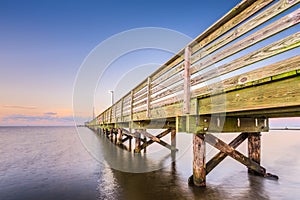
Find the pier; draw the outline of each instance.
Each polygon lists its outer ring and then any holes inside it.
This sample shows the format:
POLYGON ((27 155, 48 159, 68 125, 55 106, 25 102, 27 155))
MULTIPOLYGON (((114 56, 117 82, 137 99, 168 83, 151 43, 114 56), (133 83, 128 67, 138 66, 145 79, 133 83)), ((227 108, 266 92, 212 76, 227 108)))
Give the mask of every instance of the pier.
POLYGON ((300 23, 300 8, 296 9, 300 0, 244 0, 186 46, 162 66, 110 107, 86 124, 90 129, 109 136, 116 146, 121 146, 124 142, 129 141, 129 146, 122 145, 124 149, 138 154, 146 149, 150 144, 157 143, 170 150, 170 153, 176 155, 176 143, 180 143, 175 136, 180 132, 193 133, 193 173, 189 180, 189 184, 201 187, 206 185, 206 176, 224 159, 229 156, 247 167, 249 173, 269 178, 278 179, 276 175, 269 174, 261 164, 261 132, 269 132, 269 118, 288 117, 295 117, 300 116, 300 51, 288 54, 300 47, 300 32, 293 28, 300 23), (211 133, 233 133, 241 133, 228 144, 211 133), (221 151, 207 162, 206 157, 206 147, 207 143, 221 151), (248 155, 244 155, 235 149, 247 139, 248 144, 248 155), (154 135, 147 129, 164 129, 161 133, 154 135), (171 141, 165 142, 164 137, 170 133, 171 141))

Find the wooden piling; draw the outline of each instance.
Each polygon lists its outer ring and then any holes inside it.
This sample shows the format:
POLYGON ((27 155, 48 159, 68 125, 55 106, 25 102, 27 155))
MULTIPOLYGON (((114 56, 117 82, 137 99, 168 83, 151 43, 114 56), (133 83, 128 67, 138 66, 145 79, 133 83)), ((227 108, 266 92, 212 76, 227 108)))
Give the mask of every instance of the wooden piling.
POLYGON ((131 153, 132 149, 132 137, 130 135, 129 140, 129 146, 128 151, 130 151, 131 153))
POLYGON ((141 135, 140 130, 136 130, 135 135, 135 147, 134 152, 136 153, 140 153, 141 147, 140 149, 141 143, 141 135))
POLYGON ((117 142, 117 144, 122 144, 122 139, 123 135, 122 130, 121 128, 118 128, 118 132, 117 139, 118 137, 117 142))
POLYGON ((113 141, 113 128, 111 128, 109 133, 110 133, 109 137, 110 137, 112 143, 113 141))
POLYGON ((206 158, 205 160, 206 154, 205 156, 206 153, 205 148, 206 150, 204 138, 205 140, 205 135, 203 134, 195 134, 193 138, 193 153, 194 157, 193 162, 193 184, 196 186, 201 187, 205 187, 206 185, 206 158))
MULTIPOLYGON (((145 135, 143 139, 145 140, 143 140, 144 142, 142 143, 147 143, 147 137, 145 135)), ((147 150, 146 146, 144 149, 144 153, 145 153, 147 152, 146 148, 147 150)))
POLYGON ((171 132, 171 153, 172 161, 173 163, 176 159, 176 129, 172 129, 171 132))
MULTIPOLYGON (((257 133, 248 133, 248 156, 250 159, 251 160, 259 164, 260 164, 261 146, 261 133, 259 132, 255 132, 257 133)), ((254 174, 257 175, 261 175, 254 171, 248 168, 248 173, 254 174)))

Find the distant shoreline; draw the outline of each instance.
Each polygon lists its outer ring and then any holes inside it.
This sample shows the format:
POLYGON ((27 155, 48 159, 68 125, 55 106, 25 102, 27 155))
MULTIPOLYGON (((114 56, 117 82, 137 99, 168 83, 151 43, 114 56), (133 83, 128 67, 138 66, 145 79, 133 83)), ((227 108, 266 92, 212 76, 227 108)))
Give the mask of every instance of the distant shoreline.
MULTIPOLYGON (((10 128, 17 127, 87 127, 84 125, 38 125, 40 126, 36 125, 23 125, 11 126, 0 125, 0 128, 8 128, 12 127, 10 128)), ((268 130, 300 130, 300 127, 273 127, 268 130)))
POLYGON ((285 128, 279 127, 278 128, 276 127, 268 129, 271 130, 300 130, 300 126, 299 128, 297 127, 298 128, 289 127, 291 128, 287 127, 283 127, 285 128))

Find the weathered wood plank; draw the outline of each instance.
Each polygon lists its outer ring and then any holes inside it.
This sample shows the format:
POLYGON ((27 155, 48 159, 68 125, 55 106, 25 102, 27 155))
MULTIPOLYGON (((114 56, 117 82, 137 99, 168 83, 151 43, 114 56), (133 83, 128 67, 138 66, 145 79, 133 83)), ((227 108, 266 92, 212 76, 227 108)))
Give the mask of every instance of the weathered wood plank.
POLYGON ((254 85, 268 82, 274 80, 273 76, 278 75, 285 74, 286 72, 293 71, 300 69, 300 56, 297 56, 290 58, 252 71, 238 75, 220 82, 215 83, 192 91, 192 98, 197 97, 201 98, 210 95, 215 95, 221 93, 228 92, 234 90, 240 89, 254 85))
POLYGON ((156 86, 161 84, 168 79, 184 70, 184 64, 182 62, 177 66, 176 66, 164 74, 159 77, 154 81, 153 81, 151 85, 153 86, 151 87, 156 87, 156 86))
POLYGON ((159 99, 161 99, 167 96, 174 94, 178 92, 183 91, 184 85, 182 84, 181 84, 174 86, 170 86, 166 91, 159 93, 158 93, 151 98, 151 101, 155 101, 159 99))
POLYGON ((138 94, 140 90, 144 88, 147 84, 147 80, 145 80, 138 85, 138 86, 133 89, 134 93, 134 95, 135 97, 137 92, 138 94))
POLYGON ((183 50, 181 53, 181 51, 177 53, 171 60, 166 63, 161 67, 157 70, 151 75, 150 76, 152 80, 153 81, 154 81, 158 78, 160 77, 175 66, 182 62, 183 60, 183 50))
MULTIPOLYGON (((295 1, 280 1, 268 8, 263 12, 260 13, 251 19, 235 29, 226 34, 221 37, 211 45, 209 47, 202 49, 201 50, 198 54, 196 53, 192 58, 191 62, 192 64, 212 53, 233 41, 238 38, 269 20, 293 6, 300 2, 299 1, 299 0, 295 1)), ((276 26, 275 28, 272 30, 276 30, 276 26)))
POLYGON ((137 89, 134 93, 134 99, 138 98, 139 96, 144 95, 147 91, 147 85, 144 86, 138 90, 137 89))
POLYGON ((234 8, 226 15, 221 19, 213 25, 206 31, 195 39, 196 43, 192 48, 192 53, 194 53, 207 45, 225 33, 241 23, 272 2, 274 0, 258 0, 256 1, 245 1, 240 5, 239 5, 234 8), (249 3, 245 9, 245 6, 242 4, 246 4, 249 3), (239 6, 244 6, 242 9, 239 9, 239 6), (221 23, 219 23, 223 21, 222 20, 226 22, 221 23))
POLYGON ((146 98, 147 98, 147 93, 142 94, 141 96, 137 97, 135 97, 133 101, 133 105, 137 105, 135 104, 142 100, 146 98))
MULTIPOLYGON (((147 120, 148 118, 146 116, 146 109, 143 110, 145 111, 138 111, 133 114, 132 120, 134 121, 147 120)), ((151 115, 152 117, 152 112, 151 115)))
POLYGON ((170 97, 163 99, 160 101, 154 102, 151 104, 151 108, 161 107, 164 106, 176 103, 182 101, 183 101, 183 94, 181 91, 181 93, 174 95, 170 95, 170 97))
POLYGON ((135 108, 142 106, 146 106, 147 102, 147 98, 145 96, 144 98, 137 102, 134 102, 133 106, 135 111, 135 108))
POLYGON ((226 58, 258 43, 284 30, 299 23, 300 21, 300 9, 299 9, 295 11, 286 16, 285 16, 269 25, 248 36, 232 45, 213 55, 196 64, 191 70, 191 74, 193 74, 210 66, 226 58))
POLYGON ((191 85, 196 85, 217 77, 228 73, 244 67, 255 63, 265 59, 279 54, 298 47, 300 46, 300 32, 291 35, 281 40, 275 42, 269 45, 251 53, 234 60, 229 63, 224 64, 218 67, 198 76, 197 76, 191 80, 191 85))
POLYGON ((178 73, 180 74, 177 74, 172 77, 166 81, 162 83, 159 85, 158 85, 151 90, 152 94, 154 94, 164 89, 168 88, 173 85, 179 82, 180 81, 182 81, 184 77, 183 75, 185 74, 182 73, 178 73))
POLYGON ((217 95, 208 97, 208 98, 199 99, 199 115, 205 114, 220 113, 226 112, 227 113, 233 112, 248 111, 248 114, 251 114, 250 110, 251 111, 263 109, 269 109, 274 108, 279 110, 286 107, 295 106, 300 106, 300 75, 292 78, 282 80, 247 88, 217 95))

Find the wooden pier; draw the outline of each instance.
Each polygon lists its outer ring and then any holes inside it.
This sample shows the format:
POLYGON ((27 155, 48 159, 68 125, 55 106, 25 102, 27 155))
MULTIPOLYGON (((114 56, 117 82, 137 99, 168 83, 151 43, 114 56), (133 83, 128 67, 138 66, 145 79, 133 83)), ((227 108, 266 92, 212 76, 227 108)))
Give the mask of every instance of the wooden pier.
POLYGON ((261 151, 261 132, 269 131, 269 118, 300 116, 300 34, 299 30, 300 15, 299 0, 244 0, 184 48, 141 83, 110 107, 86 124, 90 128, 110 136, 117 145, 122 145, 125 141, 129 141, 129 146, 123 148, 136 153, 145 151, 147 146, 157 143, 169 149, 171 153, 176 154, 176 141, 176 133, 181 132, 193 133, 193 150, 194 154, 193 167, 193 175, 189 178, 189 183, 196 186, 206 186, 206 175, 212 171, 226 156, 230 156, 248 168, 248 172, 265 177, 279 178, 270 174, 260 165, 261 151), (231 142, 227 144, 211 133, 237 132, 242 133, 231 142), (221 151, 206 163, 206 144, 211 145, 221 151), (248 140, 248 157, 235 150, 244 140, 248 140), (165 129, 160 134, 156 135, 151 134, 147 129, 165 129), (171 133, 171 141, 168 143, 162 138, 171 133), (131 145, 133 138, 135 142, 134 146, 131 145))

